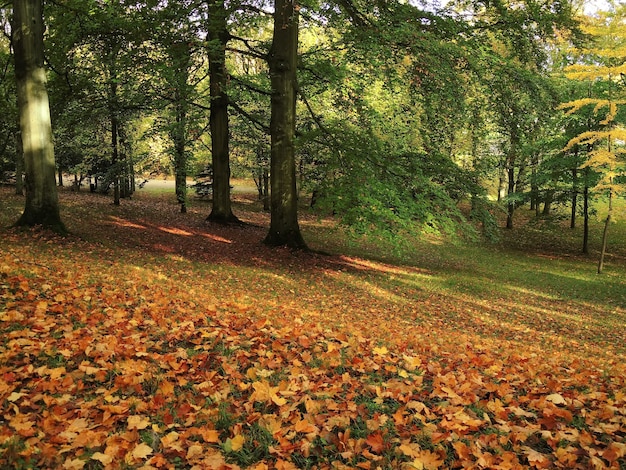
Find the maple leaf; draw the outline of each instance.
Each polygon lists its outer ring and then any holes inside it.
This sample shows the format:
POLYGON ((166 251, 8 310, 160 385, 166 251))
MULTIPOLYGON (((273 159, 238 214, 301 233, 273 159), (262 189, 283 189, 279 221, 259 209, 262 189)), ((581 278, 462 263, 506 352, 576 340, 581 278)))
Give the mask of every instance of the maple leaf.
POLYGON ((370 434, 366 439, 366 443, 371 447, 372 451, 379 454, 382 453, 385 447, 384 437, 380 431, 370 434))
POLYGON ((186 457, 187 460, 190 461, 199 459, 204 453, 204 449, 203 446, 199 445, 191 445, 188 449, 186 457))
POLYGON ((144 443, 140 443, 133 449, 132 454, 133 458, 137 459, 138 460, 142 460, 146 458, 148 456, 153 453, 153 448, 148 445, 144 443))
POLYGON ((100 452, 95 452, 91 457, 91 459, 98 461, 104 465, 106 466, 107 465, 112 463, 114 458, 110 455, 105 454, 100 452))
POLYGON ((228 438, 224 444, 224 450, 227 452, 236 452, 240 451, 243 447, 245 443, 245 437, 241 433, 232 438, 228 438))
POLYGON ((422 450, 417 457, 413 460, 411 464, 415 469, 420 470, 436 470, 442 467, 444 463, 444 461, 439 455, 428 450, 422 450))
POLYGON ((524 445, 523 449, 526 456, 530 465, 536 468, 549 468, 552 464, 549 458, 545 455, 529 447, 525 446, 524 445))
POLYGON ((127 418, 128 428, 130 430, 134 429, 141 430, 147 428, 150 424, 150 420, 148 417, 137 415, 132 415, 127 418))
POLYGON ((83 469, 86 463, 84 460, 80 459, 68 459, 63 463, 63 468, 69 470, 78 470, 83 469))
POLYGON ((279 406, 286 404, 287 400, 279 396, 278 395, 279 387, 272 387, 268 382, 264 380, 264 381, 253 382, 252 386, 255 390, 250 398, 252 401, 265 402, 272 402, 279 406))

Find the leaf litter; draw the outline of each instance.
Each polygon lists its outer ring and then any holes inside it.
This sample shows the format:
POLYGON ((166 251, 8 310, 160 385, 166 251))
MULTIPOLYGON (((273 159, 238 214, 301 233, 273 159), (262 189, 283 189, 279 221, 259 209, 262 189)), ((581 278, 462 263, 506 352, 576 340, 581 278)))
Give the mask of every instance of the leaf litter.
MULTIPOLYGON (((546 311, 584 311, 580 303, 538 301, 525 304, 521 293, 516 305, 464 294, 416 288, 415 284, 380 282, 381 276, 417 281, 435 272, 359 259, 269 249, 263 246, 265 215, 243 211, 247 227, 206 226, 201 206, 183 217, 167 206, 133 200, 111 217, 112 209, 104 206, 86 222, 79 216, 67 223, 74 235, 63 239, 39 231, 19 232, 3 229, 0 253, 0 394, 0 465, 4 468, 208 468, 223 469, 362 468, 366 469, 521 468, 624 468, 626 464, 626 373, 621 332, 592 322, 592 331, 564 319, 550 329, 546 311)), ((64 194, 68 206, 84 207, 85 203, 64 194)))

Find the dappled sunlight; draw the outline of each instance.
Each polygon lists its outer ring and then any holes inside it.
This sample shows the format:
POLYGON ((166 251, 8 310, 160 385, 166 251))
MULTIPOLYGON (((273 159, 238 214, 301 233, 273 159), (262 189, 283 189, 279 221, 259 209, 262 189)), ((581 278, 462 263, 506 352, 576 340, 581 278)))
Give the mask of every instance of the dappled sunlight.
POLYGON ((421 268, 402 266, 396 266, 375 261, 342 255, 338 257, 348 265, 360 270, 373 270, 388 274, 394 274, 410 276, 417 274, 420 275, 431 275, 430 271, 421 268))
POLYGON ((194 234, 185 230, 184 230, 177 228, 162 227, 157 227, 157 229, 162 231, 173 235, 186 236, 193 236, 194 234))
POLYGON ((360 291, 380 300, 393 302, 399 304, 407 304, 412 300, 392 292, 364 279, 338 271, 325 271, 326 276, 332 278, 336 281, 344 284, 351 289, 359 289, 360 291))
POLYGON ((109 220, 110 218, 111 222, 108 222, 112 225, 115 225, 120 227, 140 229, 143 230, 147 229, 147 227, 142 225, 140 225, 122 218, 114 216, 109 216, 109 220))
POLYGON ((228 239, 221 237, 217 235, 206 233, 200 233, 200 236, 211 240, 217 242, 221 243, 232 244, 233 240, 228 239))

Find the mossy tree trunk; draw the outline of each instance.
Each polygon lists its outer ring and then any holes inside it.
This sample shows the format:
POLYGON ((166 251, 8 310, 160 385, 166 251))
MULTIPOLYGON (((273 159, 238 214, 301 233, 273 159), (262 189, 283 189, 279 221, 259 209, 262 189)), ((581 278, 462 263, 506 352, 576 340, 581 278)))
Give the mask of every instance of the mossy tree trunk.
POLYGON ((297 199, 295 153, 295 130, 296 114, 298 27, 298 7, 293 0, 275 0, 273 42, 268 59, 272 86, 270 131, 271 136, 270 189, 271 220, 269 232, 264 241, 269 246, 288 246, 294 248, 307 248, 300 231, 297 214, 297 199))
POLYGON ((13 19, 12 36, 15 59, 15 69, 21 136, 24 160, 26 200, 24 212, 16 223, 17 226, 30 226, 41 225, 59 232, 65 232, 65 228, 61 220, 55 176, 55 162, 48 95, 46 87, 46 74, 44 63, 43 35, 44 31, 42 0, 13 0, 13 19))

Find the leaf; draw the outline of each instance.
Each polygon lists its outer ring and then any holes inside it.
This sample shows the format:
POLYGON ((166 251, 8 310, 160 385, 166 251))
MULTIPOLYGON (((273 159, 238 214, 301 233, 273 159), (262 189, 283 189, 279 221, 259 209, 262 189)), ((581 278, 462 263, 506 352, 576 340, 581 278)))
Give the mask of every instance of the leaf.
POLYGON ((186 457, 188 461, 194 460, 199 458, 204 454, 204 450, 203 446, 199 445, 191 445, 188 449, 186 457))
POLYGON ((367 437, 366 442, 372 449, 373 452, 380 454, 382 453, 385 447, 385 444, 383 436, 381 432, 377 430, 377 432, 371 434, 367 437))
POLYGON ((148 456, 153 453, 153 448, 148 445, 144 443, 140 443, 134 448, 132 452, 132 456, 136 459, 140 460, 144 459, 148 456))
POLYGON ((80 459, 68 459, 64 462, 63 467, 63 469, 72 470, 78 470, 83 469, 86 463, 84 460, 80 459))
POLYGON ((384 346, 380 347, 374 347, 373 350, 374 354, 379 356, 383 356, 388 354, 388 349, 384 346))
POLYGON ((130 415, 127 420, 129 430, 135 429, 140 430, 147 428, 150 424, 150 420, 148 417, 137 415, 130 415))
POLYGON ((224 444, 224 450, 227 452, 236 452, 240 451, 243 447, 245 442, 245 437, 241 433, 232 438, 228 438, 224 444))
POLYGON ((110 455, 105 454, 100 452, 95 452, 91 457, 91 459, 101 462, 103 465, 107 465, 112 463, 114 458, 110 455))
POLYGON ((442 467, 445 461, 437 454, 427 450, 424 450, 419 453, 419 456, 414 459, 412 463, 413 467, 419 470, 436 470, 442 467))
POLYGON ((546 400, 558 405, 563 405, 567 404, 565 398, 561 395, 557 393, 553 393, 555 394, 547 395, 546 400))

